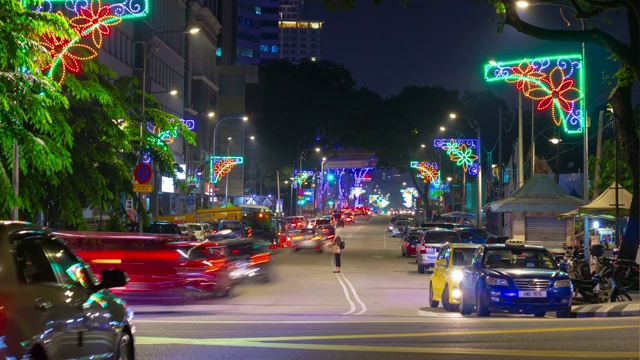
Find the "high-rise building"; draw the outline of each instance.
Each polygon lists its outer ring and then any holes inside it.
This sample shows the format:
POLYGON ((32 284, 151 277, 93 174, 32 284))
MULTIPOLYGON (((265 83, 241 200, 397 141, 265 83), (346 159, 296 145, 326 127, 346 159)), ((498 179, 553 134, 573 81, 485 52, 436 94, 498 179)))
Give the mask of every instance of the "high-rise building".
POLYGON ((217 55, 219 65, 257 65, 264 64, 279 58, 278 30, 279 4, 277 0, 227 0, 216 2, 216 17, 221 20, 222 28, 217 55))
POLYGON ((294 63, 307 60, 310 61, 316 61, 321 60, 322 29, 325 22, 321 21, 304 19, 302 12, 303 10, 304 0, 280 0, 280 20, 278 24, 280 32, 280 59, 287 59, 294 63))

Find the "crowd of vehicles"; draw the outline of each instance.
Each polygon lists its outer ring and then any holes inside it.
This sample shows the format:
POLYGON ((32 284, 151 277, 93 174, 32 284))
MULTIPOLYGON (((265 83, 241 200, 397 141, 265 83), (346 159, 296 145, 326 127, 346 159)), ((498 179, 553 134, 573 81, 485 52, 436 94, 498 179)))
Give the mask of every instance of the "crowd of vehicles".
POLYGON ((422 274, 432 269, 429 285, 429 305, 437 308, 441 302, 446 311, 459 311, 467 316, 474 310, 478 316, 487 316, 494 311, 501 311, 542 316, 551 311, 558 317, 569 317, 572 301, 598 303, 632 300, 627 290, 638 285, 638 264, 633 261, 604 257, 603 247, 595 244, 590 251, 597 261, 596 272, 592 270, 582 251, 570 249, 571 255, 561 259, 561 255, 553 254, 543 247, 526 245, 524 241, 493 235, 482 229, 450 223, 417 223, 412 217, 392 217, 386 229, 395 237, 401 237, 401 253, 403 257, 409 256, 414 257, 418 272, 422 274))

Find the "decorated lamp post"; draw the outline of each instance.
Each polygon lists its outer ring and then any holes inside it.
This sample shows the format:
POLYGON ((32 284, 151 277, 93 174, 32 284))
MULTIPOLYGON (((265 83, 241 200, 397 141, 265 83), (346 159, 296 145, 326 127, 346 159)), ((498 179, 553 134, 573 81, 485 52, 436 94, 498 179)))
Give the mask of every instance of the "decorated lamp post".
MULTIPOLYGON (((466 183, 466 174, 475 176, 479 175, 479 168, 477 152, 479 148, 479 141, 476 139, 434 139, 434 147, 445 150, 451 161, 453 161, 463 169, 463 178, 466 183)), ((477 214, 478 218, 476 220, 479 227, 482 223, 482 219, 481 206, 480 208, 480 214, 477 214)), ((463 194, 463 201, 462 206, 464 211, 465 206, 463 194)), ((463 184, 463 192, 465 190, 466 184, 463 184)))

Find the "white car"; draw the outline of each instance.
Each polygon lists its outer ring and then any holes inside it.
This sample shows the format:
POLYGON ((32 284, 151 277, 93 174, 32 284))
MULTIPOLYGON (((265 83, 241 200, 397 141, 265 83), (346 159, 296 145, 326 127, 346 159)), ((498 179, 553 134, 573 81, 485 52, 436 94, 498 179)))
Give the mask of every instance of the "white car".
POLYGON ((392 237, 401 237, 404 232, 405 228, 414 226, 413 225, 413 223, 409 220, 399 219, 395 224, 393 228, 391 229, 392 233, 392 237))
POLYGON ((206 227, 204 224, 198 223, 185 223, 185 224, 188 228, 190 235, 188 236, 190 236, 189 240, 204 241, 207 233, 206 227))
POLYGON ((462 243, 458 234, 455 230, 440 228, 431 228, 426 230, 425 230, 421 239, 420 244, 416 252, 416 261, 418 273, 423 274, 427 268, 433 268, 442 247, 448 243, 462 243))

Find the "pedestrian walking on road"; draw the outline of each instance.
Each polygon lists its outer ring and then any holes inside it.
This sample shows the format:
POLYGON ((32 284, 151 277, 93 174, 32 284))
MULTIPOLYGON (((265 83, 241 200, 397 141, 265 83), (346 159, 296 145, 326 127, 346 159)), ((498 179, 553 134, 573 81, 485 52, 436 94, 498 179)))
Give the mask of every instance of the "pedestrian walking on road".
POLYGON ((335 243, 332 248, 332 252, 334 253, 335 264, 335 268, 334 273, 340 273, 341 267, 341 252, 344 248, 344 242, 342 241, 340 236, 336 237, 335 243))

